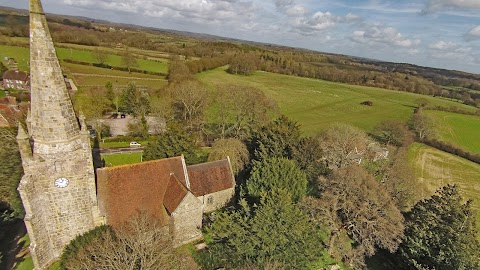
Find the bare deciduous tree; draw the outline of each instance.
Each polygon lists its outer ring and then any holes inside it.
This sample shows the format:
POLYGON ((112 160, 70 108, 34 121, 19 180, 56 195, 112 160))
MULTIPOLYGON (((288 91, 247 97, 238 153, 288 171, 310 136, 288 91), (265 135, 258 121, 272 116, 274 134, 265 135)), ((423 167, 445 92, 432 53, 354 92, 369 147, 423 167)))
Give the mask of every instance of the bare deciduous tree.
POLYGON ((64 263, 65 269, 86 270, 96 269, 99 270, 134 270, 147 269, 151 270, 172 269, 187 269, 185 264, 173 248, 171 237, 167 226, 160 226, 157 220, 145 213, 141 212, 119 228, 111 230, 107 230, 99 237, 94 238, 86 245, 80 249, 64 263))
POLYGON ((215 142, 209 154, 208 159, 209 161, 213 161, 226 158, 228 156, 230 159, 233 171, 235 174, 239 172, 244 169, 249 162, 249 153, 247 148, 243 142, 237 139, 222 139, 215 142))
POLYGON ((434 124, 433 120, 429 117, 419 112, 413 115, 411 123, 414 131, 416 132, 419 139, 422 140, 428 137, 433 135, 434 129, 434 124))
POLYGON ((188 129, 197 129, 203 122, 204 111, 208 103, 208 90, 203 84, 195 80, 188 80, 186 81, 172 83, 170 87, 173 101, 173 105, 180 119, 185 122, 188 129))
POLYGON ((372 142, 365 132, 355 127, 345 124, 335 124, 323 132, 319 137, 321 150, 328 167, 333 168, 341 168, 352 164, 356 160, 354 156, 361 156, 366 152, 368 145, 372 142))
POLYGON ((217 88, 217 102, 219 105, 219 120, 221 127, 221 132, 222 138, 231 135, 236 138, 243 138, 248 135, 252 128, 266 124, 269 120, 268 115, 271 112, 276 110, 276 105, 274 101, 270 99, 261 91, 253 87, 232 85, 219 85, 217 88))

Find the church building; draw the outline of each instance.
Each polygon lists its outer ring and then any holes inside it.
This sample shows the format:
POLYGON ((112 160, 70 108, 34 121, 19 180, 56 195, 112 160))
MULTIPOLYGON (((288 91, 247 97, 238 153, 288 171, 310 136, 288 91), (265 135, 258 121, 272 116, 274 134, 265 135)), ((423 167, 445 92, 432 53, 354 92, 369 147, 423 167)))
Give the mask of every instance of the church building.
POLYGON ((27 117, 27 131, 19 124, 17 139, 20 150, 24 172, 18 188, 26 213, 24 221, 31 241, 30 250, 36 270, 45 269, 59 258, 67 244, 76 237, 100 225, 107 224, 117 227, 139 211, 145 211, 153 215, 164 225, 169 225, 176 246, 201 238, 202 214, 218 209, 226 205, 234 195, 235 182, 229 158, 223 160, 190 166, 186 166, 183 156, 115 167, 101 168, 95 172, 89 134, 83 117, 76 115, 65 83, 40 0, 30 0, 30 67, 31 107, 27 117))

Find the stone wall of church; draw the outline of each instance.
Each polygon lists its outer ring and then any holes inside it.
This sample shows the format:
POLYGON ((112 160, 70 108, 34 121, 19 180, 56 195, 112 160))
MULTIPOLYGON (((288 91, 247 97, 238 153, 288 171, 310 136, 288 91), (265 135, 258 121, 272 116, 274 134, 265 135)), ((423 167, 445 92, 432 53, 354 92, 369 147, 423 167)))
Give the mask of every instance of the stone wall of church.
POLYGON ((87 135, 80 135, 75 140, 68 142, 56 143, 50 147, 46 144, 34 144, 34 147, 40 146, 52 155, 44 155, 34 154, 29 166, 24 166, 25 175, 20 184, 19 188, 25 208, 27 229, 31 238, 32 254, 37 268, 42 269, 60 256, 65 246, 75 237, 88 231, 101 224, 101 219, 99 215, 96 199, 95 181, 90 148, 87 135), (55 179, 66 178, 69 182, 67 187, 55 187, 55 179), (71 151, 57 153, 58 149, 70 149, 71 151))
POLYGON ((189 192, 184 198, 181 203, 177 208, 171 215, 173 219, 173 231, 174 245, 177 246, 190 242, 196 239, 201 238, 202 217, 203 215, 201 202, 192 194, 189 192))
POLYGON ((229 189, 226 189, 221 191, 197 197, 202 203, 203 205, 203 212, 206 213, 211 212, 224 207, 229 203, 230 203, 235 193, 234 187, 229 189))

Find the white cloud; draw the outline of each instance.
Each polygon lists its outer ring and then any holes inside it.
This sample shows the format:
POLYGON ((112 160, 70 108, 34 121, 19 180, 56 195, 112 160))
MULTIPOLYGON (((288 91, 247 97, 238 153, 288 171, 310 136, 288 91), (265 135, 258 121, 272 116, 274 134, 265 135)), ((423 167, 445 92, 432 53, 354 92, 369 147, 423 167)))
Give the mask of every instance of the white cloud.
POLYGON ((459 45, 453 42, 449 41, 447 42, 443 41, 440 41, 433 43, 429 45, 429 48, 439 50, 451 50, 459 47, 459 45))
POLYGON ((64 3, 68 5, 115 11, 120 11, 155 17, 181 18, 192 19, 208 22, 212 22, 222 20, 234 20, 247 19, 255 13, 255 7, 252 0, 185 0, 181 1, 171 0, 84 0, 64 0, 64 3))
POLYGON ((409 38, 403 35, 394 28, 392 27, 387 27, 379 25, 366 25, 365 29, 354 31, 351 40, 358 43, 367 43, 373 45, 385 45, 389 46, 393 45, 398 47, 411 48, 419 44, 421 40, 409 38))
POLYGON ((329 12, 316 12, 313 16, 309 17, 304 17, 298 18, 294 21, 293 26, 296 29, 306 34, 310 34, 314 32, 321 31, 325 30, 332 27, 336 24, 336 17, 329 12))
POLYGON ((300 5, 293 5, 286 10, 286 14, 289 16, 293 17, 300 16, 304 16, 308 11, 304 6, 300 5))
POLYGON ((429 0, 426 5, 426 6, 423 11, 427 13, 436 12, 445 10, 460 9, 466 9, 464 10, 473 9, 480 9, 480 1, 478 0, 429 0))
POLYGON ((479 25, 470 30, 465 36, 465 38, 467 41, 471 41, 476 39, 480 39, 480 25, 479 25))
POLYGON ((429 45, 430 51, 430 56, 437 59, 448 60, 457 60, 455 61, 461 60, 464 62, 470 62, 474 59, 473 50, 471 47, 465 47, 460 44, 455 43, 450 41, 439 41, 429 45))

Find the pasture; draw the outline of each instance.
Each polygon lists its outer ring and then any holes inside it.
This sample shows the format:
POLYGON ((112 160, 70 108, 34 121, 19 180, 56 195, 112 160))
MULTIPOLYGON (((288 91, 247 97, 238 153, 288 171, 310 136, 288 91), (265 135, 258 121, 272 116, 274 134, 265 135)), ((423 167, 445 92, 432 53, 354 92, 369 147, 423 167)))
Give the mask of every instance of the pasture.
POLYGON ((434 136, 440 140, 456 146, 473 153, 480 154, 480 116, 467 115, 449 112, 428 110, 423 112, 434 120, 436 134, 434 136))
MULTIPOLYGON (((81 49, 72 47, 68 48, 62 47, 57 47, 56 49, 59 60, 67 59, 91 63, 95 63, 99 62, 95 58, 91 47, 90 50, 83 48, 81 49)), ((2 60, 6 57, 14 57, 18 63, 20 69, 26 71, 28 70, 29 54, 29 47, 23 47, 0 45, 0 56, 2 60)), ((157 58, 142 56, 136 58, 137 60, 138 66, 134 67, 142 70, 154 72, 168 73, 168 60, 159 57, 157 58)), ((106 63, 112 66, 119 67, 123 66, 122 63, 121 51, 110 51, 110 53, 107 53, 108 59, 106 63)), ((87 48, 87 46, 82 46, 87 48)), ((109 52, 107 49, 106 52, 109 52)))
MULTIPOLYGON (((416 179, 426 188, 422 191, 422 197, 428 197, 434 194, 437 189, 448 184, 457 184, 460 188, 463 194, 466 199, 473 199, 473 207, 478 211, 477 215, 480 221, 480 191, 480 165, 462 158, 419 143, 413 143, 409 149, 409 159, 415 170, 416 179)), ((480 222, 477 222, 477 225, 480 229, 480 222)))
POLYGON ((122 71, 106 69, 97 67, 66 63, 62 63, 62 66, 68 75, 73 78, 76 85, 80 87, 99 86, 97 85, 104 86, 107 82, 111 82, 115 85, 126 85, 131 82, 133 82, 138 86, 146 86, 155 89, 161 88, 168 83, 164 78, 159 76, 140 73, 130 73, 122 71))
POLYGON ((334 123, 341 122, 351 124, 367 131, 371 131, 377 124, 388 119, 398 119, 406 122, 411 116, 416 105, 414 101, 420 98, 428 99, 430 104, 444 106, 458 106, 467 110, 472 110, 472 108, 450 101, 438 98, 410 93, 377 88, 343 84, 313 79, 262 72, 257 72, 251 76, 232 75, 225 72, 224 67, 204 72, 197 75, 198 78, 210 87, 228 84, 242 85, 255 87, 263 91, 279 105, 279 112, 301 123, 305 135, 312 135, 317 133, 334 123), (360 105, 365 101, 373 101, 373 106, 360 105))

